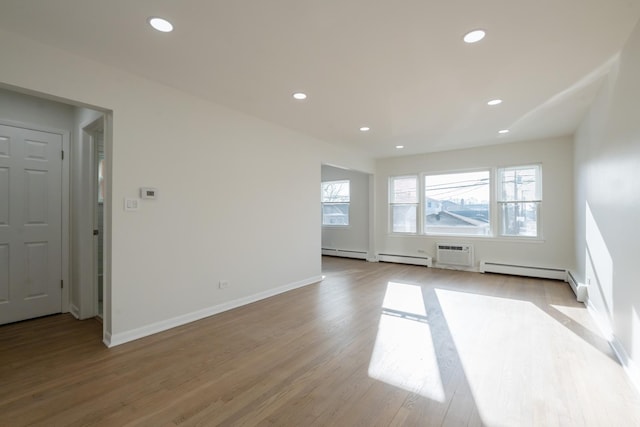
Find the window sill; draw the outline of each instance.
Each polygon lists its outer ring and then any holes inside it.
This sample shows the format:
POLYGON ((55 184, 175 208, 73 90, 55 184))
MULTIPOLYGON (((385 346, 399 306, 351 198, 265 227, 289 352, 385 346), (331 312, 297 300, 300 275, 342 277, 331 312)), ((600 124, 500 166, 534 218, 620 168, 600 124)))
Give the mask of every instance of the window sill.
POLYGON ((472 240, 511 243, 520 243, 541 244, 546 242, 546 240, 542 238, 526 237, 510 237, 504 236, 482 235, 472 235, 450 234, 428 234, 406 233, 387 233, 387 236, 395 238, 398 237, 421 238, 440 239, 438 238, 449 239, 462 239, 467 241, 472 240))

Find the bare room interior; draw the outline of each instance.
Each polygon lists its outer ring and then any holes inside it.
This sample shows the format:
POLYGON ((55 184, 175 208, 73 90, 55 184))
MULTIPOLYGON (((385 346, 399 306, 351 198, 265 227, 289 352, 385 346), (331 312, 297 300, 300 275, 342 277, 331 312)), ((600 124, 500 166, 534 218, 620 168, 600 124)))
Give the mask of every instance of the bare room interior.
POLYGON ((640 291, 636 258, 640 252, 640 231, 634 227, 640 208, 640 81, 640 2, 636 0, 545 0, 529 4, 507 0, 373 3, 360 0, 309 3, 287 0, 273 2, 4 0, 0 2, 0 384, 0 426, 154 425, 403 426, 640 426, 640 291))

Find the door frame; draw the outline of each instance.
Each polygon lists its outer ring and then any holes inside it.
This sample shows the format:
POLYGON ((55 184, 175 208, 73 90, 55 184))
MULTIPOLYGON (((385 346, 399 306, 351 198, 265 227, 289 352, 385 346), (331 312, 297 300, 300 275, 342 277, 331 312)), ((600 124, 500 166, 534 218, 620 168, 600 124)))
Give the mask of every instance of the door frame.
MULTIPOLYGON (((96 130, 101 129, 105 134, 106 123, 105 114, 100 112, 100 117, 91 119, 80 124, 81 139, 82 151, 86 150, 87 154, 82 156, 81 163, 81 170, 77 172, 84 176, 84 180, 90 183, 90 190, 80 190, 84 194, 79 196, 84 200, 83 207, 87 208, 91 204, 91 209, 81 209, 83 218, 79 220, 83 223, 87 222, 92 225, 81 232, 79 245, 83 247, 82 252, 91 253, 90 262, 80 263, 80 278, 85 278, 75 285, 79 287, 79 297, 78 318, 85 319, 98 316, 97 296, 98 286, 97 276, 98 272, 96 240, 91 231, 95 228, 97 190, 94 183, 97 171, 95 161, 97 154, 95 136, 96 130)), ((103 301, 104 299, 104 281, 103 283, 103 301)))
POLYGON ((65 155, 62 159, 61 206, 61 278, 63 285, 61 295, 61 312, 66 313, 70 311, 70 290, 71 286, 70 275, 70 182, 70 131, 35 124, 12 120, 0 119, 0 124, 8 126, 61 135, 62 139, 62 149, 65 155))

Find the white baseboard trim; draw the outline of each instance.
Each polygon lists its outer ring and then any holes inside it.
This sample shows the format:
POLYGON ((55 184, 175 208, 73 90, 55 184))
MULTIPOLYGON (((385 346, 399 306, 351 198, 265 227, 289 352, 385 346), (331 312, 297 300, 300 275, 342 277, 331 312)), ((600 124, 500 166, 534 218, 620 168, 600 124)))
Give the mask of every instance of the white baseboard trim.
POLYGON ((640 391, 640 370, 636 363, 631 359, 625 349, 615 335, 608 320, 596 308, 589 300, 586 304, 587 309, 608 342, 628 377, 639 393, 640 391))
POLYGON ((73 304, 70 304, 69 309, 69 311, 75 318, 79 320, 80 318, 80 311, 78 307, 73 304))
POLYGON ((105 331, 103 337, 103 342, 106 347, 110 347, 114 346, 111 344, 111 335, 110 333, 105 331))
POLYGON ((341 257, 357 259, 367 260, 367 252, 363 251, 348 250, 327 248, 322 248, 321 251, 322 255, 341 257))
POLYGON ((113 347, 119 345, 192 322, 226 311, 246 305, 267 298, 295 289, 316 283, 322 280, 322 276, 316 276, 275 288, 252 295, 230 301, 193 312, 157 322, 127 331, 121 332, 114 334, 105 333, 104 342, 107 347, 113 347))

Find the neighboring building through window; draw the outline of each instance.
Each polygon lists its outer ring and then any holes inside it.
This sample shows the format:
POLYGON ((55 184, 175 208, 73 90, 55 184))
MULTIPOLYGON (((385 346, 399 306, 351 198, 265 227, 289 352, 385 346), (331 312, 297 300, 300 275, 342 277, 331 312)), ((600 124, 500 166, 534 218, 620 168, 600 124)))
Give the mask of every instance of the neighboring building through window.
POLYGON ((332 181, 322 182, 321 188, 322 192, 322 224, 328 226, 349 226, 350 188, 350 180, 340 180, 338 181, 332 181))
POLYGON ((491 235, 490 218, 490 171, 485 171, 428 175, 424 177, 424 233, 478 235, 491 235))
POLYGON ((540 237, 540 209, 542 200, 541 181, 541 169, 539 165, 502 168, 498 170, 498 206, 500 235, 506 236, 540 237))
POLYGON ((389 210, 391 231, 395 233, 417 233, 417 228, 418 206, 419 202, 418 197, 418 176, 402 176, 400 177, 391 177, 389 183, 389 210))

